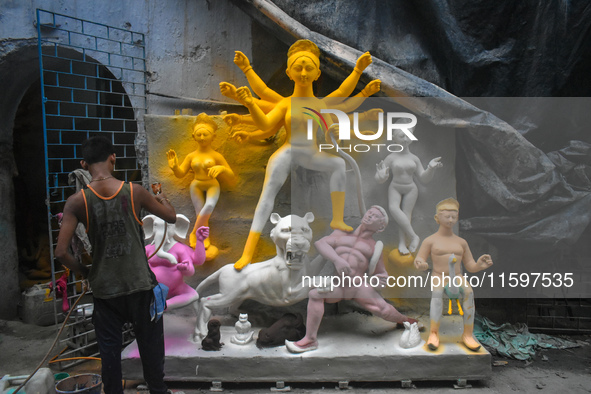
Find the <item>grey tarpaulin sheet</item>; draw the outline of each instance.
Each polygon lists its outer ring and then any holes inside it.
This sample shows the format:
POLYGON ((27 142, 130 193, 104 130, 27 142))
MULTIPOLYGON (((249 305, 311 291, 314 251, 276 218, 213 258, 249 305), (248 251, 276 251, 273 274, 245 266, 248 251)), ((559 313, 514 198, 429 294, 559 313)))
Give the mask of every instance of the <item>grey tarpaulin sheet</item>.
POLYGON ((535 355, 536 351, 543 349, 566 349, 580 346, 575 342, 543 334, 534 334, 529 332, 526 324, 512 324, 506 323, 501 325, 497 325, 485 317, 477 315, 475 319, 474 333, 476 338, 492 352, 504 357, 520 360, 531 360, 535 355))
POLYGON ((513 125, 457 96, 587 96, 591 90, 591 77, 587 71, 591 60, 591 4, 577 1, 521 2, 506 0, 495 2, 460 0, 451 2, 432 0, 408 1, 300 0, 234 0, 235 4, 288 45, 299 38, 308 38, 318 44, 324 56, 323 70, 339 79, 349 72, 362 52, 370 50, 375 60, 364 74, 365 81, 381 78, 383 94, 390 97, 435 97, 437 105, 426 105, 420 100, 404 99, 401 104, 433 124, 457 128, 457 165, 458 195, 462 204, 462 230, 504 240, 529 241, 551 246, 561 241, 570 244, 576 242, 591 220, 591 183, 587 177, 591 172, 587 155, 591 139, 586 126, 547 135, 554 143, 556 152, 545 151, 534 136, 541 125, 536 123, 513 125))

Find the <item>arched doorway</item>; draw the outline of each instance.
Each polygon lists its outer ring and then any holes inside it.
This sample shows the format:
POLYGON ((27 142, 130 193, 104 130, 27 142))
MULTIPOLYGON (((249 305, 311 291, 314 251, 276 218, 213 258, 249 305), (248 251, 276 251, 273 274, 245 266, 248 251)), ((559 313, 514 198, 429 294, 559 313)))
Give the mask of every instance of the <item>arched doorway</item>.
MULTIPOLYGON (((16 230, 19 265, 19 288, 24 290, 34 285, 51 281, 50 230, 54 244, 60 229, 55 216, 62 211, 66 199, 76 191, 71 172, 80 169, 78 146, 86 139, 94 135, 103 135, 113 142, 117 150, 118 161, 115 176, 124 181, 141 181, 141 173, 135 159, 135 139, 137 128, 134 111, 122 85, 106 67, 95 62, 86 67, 71 64, 81 55, 74 51, 62 51, 60 59, 55 59, 44 69, 45 85, 45 125, 47 132, 47 149, 50 190, 48 199, 46 194, 45 155, 41 80, 37 79, 29 86, 18 106, 14 122, 13 135, 14 157, 18 175, 14 178, 16 230), (50 203, 52 220, 48 228, 46 198, 50 203), (84 89, 78 89, 81 78, 91 78, 83 84, 84 89), (74 74, 60 74, 60 70, 75 70, 74 74)), ((60 274, 62 267, 54 266, 54 271, 60 274)))
POLYGON ((13 179, 15 199, 15 228, 18 253, 19 273, 19 287, 22 291, 37 283, 43 283, 51 280, 51 265, 49 249, 49 237, 47 223, 47 211, 45 203, 46 186, 44 166, 44 155, 43 124, 40 79, 36 79, 29 87, 18 105, 14 120, 13 137, 13 151, 17 174, 13 179))
POLYGON ((0 202, 0 245, 4 259, 0 263, 0 285, 4 293, 0 300, 0 318, 13 318, 17 313, 17 305, 21 297, 20 287, 27 272, 40 275, 51 264, 53 244, 50 240, 42 251, 40 239, 56 238, 58 227, 54 216, 61 211, 64 202, 75 190, 68 182, 68 173, 78 168, 80 158, 76 148, 83 140, 98 133, 106 136, 114 142, 118 153, 117 176, 124 181, 142 181, 135 149, 135 139, 146 109, 145 88, 145 54, 143 34, 38 10, 38 27, 39 39, 14 40, 2 54, 0 61, 0 85, 4 88, 0 99, 0 194, 4 195, 0 202), (50 256, 39 271, 38 255, 45 255, 49 252, 50 256), (47 117, 41 116, 43 107, 47 117), (93 48, 84 48, 89 42, 93 48))
MULTIPOLYGON (((62 211, 66 199, 77 190, 71 181, 70 173, 80 168, 78 147, 83 140, 95 135, 105 136, 114 143, 118 157, 115 176, 124 181, 141 182, 142 176, 135 149, 135 142, 138 130, 137 114, 146 110, 134 107, 123 82, 113 74, 109 68, 90 57, 70 48, 54 47, 54 56, 45 63, 41 80, 36 46, 24 45, 9 55, 10 61, 0 64, 0 71, 5 70, 0 77, 6 87, 7 95, 0 99, 0 113, 4 115, 0 121, 0 150, 7 152, 0 161, 0 190, 6 197, 2 204, 8 209, 0 211, 1 231, 0 248, 4 248, 6 259, 0 265, 0 280, 6 295, 0 301, 0 317, 11 318, 17 314, 17 305, 21 300, 21 292, 35 284, 47 284, 64 273, 63 268, 53 260, 53 251, 59 230, 56 215, 62 211)), ((90 317, 84 314, 80 324, 71 325, 76 332, 68 342, 72 355, 90 355, 93 351, 92 327, 88 324, 90 317)), ((60 299, 26 316, 35 320, 26 322, 44 325, 55 323, 62 305, 60 299)), ((81 290, 71 275, 68 280, 68 298, 71 304, 81 290)), ((21 313, 26 305, 21 302, 21 313)))

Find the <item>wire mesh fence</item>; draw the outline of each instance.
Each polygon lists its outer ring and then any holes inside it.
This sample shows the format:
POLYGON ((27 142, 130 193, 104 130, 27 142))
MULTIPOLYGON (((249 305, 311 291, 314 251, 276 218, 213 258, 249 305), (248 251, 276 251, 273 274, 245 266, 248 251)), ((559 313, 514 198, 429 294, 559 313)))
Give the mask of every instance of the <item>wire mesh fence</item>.
MULTIPOLYGON (((141 170, 138 164, 135 146, 138 125, 146 111, 146 85, 145 36, 141 33, 39 9, 37 13, 38 47, 40 67, 45 157, 46 188, 51 261, 54 261, 53 252, 59 231, 60 214, 68 197, 85 185, 84 175, 79 172, 81 159, 80 144, 88 138, 99 135, 106 137, 113 143, 117 157, 115 177, 126 182, 141 182, 141 170)), ((87 304, 84 308, 77 307, 67 324, 68 339, 64 340, 66 348, 59 358, 68 359, 97 355, 96 342, 87 304)), ((60 277, 67 275, 67 296, 70 306, 82 292, 81 279, 67 272, 58 264, 52 264, 52 282, 54 286, 60 277)), ((74 242, 73 249, 75 256, 84 262, 89 257, 83 242, 74 242)), ((54 307, 57 324, 62 311, 62 300, 56 300, 54 307)), ((77 362, 73 360, 60 364, 64 367, 77 362)), ((132 338, 128 329, 125 336, 127 342, 132 338)))

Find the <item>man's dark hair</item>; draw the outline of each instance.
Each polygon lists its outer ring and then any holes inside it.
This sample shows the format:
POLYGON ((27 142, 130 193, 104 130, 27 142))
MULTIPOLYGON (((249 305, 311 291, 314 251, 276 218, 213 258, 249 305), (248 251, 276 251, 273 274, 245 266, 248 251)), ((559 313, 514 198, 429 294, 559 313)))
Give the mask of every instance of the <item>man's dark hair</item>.
POLYGON ((83 158, 86 163, 90 165, 99 162, 105 161, 110 155, 114 153, 114 148, 111 142, 107 138, 100 136, 92 137, 83 142, 81 148, 83 158))

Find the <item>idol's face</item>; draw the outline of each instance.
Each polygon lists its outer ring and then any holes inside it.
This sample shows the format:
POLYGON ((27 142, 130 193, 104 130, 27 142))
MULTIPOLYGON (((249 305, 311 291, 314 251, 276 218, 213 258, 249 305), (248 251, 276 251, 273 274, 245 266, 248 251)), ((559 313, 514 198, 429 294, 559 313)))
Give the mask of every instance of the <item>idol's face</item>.
POLYGON ((412 141, 408 136, 408 135, 401 130, 399 129, 395 129, 392 136, 393 136, 393 141, 401 145, 406 146, 407 146, 412 143, 412 141))
POLYGON ((458 222, 459 214, 458 210, 441 210, 435 215, 435 219, 438 224, 447 228, 452 228, 458 222))
POLYGON ((384 226, 384 217, 382 212, 376 208, 370 208, 365 214, 362 219, 362 223, 366 228, 377 232, 383 230, 384 226))
POLYGON ((313 61, 308 57, 303 55, 295 61, 287 71, 288 76, 297 84, 302 86, 306 86, 311 84, 319 78, 320 74, 320 70, 313 61))
POLYGON ((214 137, 214 132, 212 127, 208 125, 201 124, 197 125, 192 134, 193 138, 201 145, 206 145, 211 144, 214 137))

